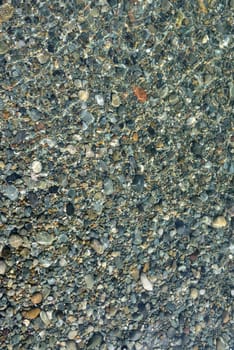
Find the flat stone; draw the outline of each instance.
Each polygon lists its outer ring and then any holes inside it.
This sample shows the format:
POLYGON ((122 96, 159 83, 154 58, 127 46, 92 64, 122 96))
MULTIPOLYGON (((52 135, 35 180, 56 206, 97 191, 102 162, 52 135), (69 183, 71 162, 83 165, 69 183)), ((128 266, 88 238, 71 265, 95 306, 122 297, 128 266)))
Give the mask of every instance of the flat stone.
POLYGON ((42 245, 48 246, 52 244, 55 238, 53 235, 45 232, 41 232, 37 234, 36 237, 37 242, 42 245))
POLYGON ((18 189, 13 185, 7 185, 9 186, 5 186, 3 190, 5 196, 11 200, 12 201, 13 201, 17 200, 19 193, 18 189))

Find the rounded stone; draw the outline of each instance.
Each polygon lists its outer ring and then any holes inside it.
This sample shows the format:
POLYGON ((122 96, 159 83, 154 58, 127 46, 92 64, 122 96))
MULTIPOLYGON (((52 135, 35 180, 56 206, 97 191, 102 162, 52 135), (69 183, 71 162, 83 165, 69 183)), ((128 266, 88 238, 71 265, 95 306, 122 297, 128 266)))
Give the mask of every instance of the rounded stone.
POLYGON ((40 313, 41 310, 39 308, 36 308, 23 312, 23 317, 27 319, 32 320, 38 317, 40 313))
POLYGON ((121 103, 119 96, 117 94, 113 94, 112 96, 111 103, 113 107, 119 107, 121 103))
POLYGON ((215 228, 220 229, 218 228, 223 228, 227 226, 227 222, 224 216, 220 216, 216 217, 213 221, 212 226, 215 228))
POLYGON ((23 240, 20 236, 16 234, 12 234, 9 238, 9 242, 10 246, 13 246, 11 247, 18 249, 21 245, 22 247, 23 241, 23 240))
POLYGON ((69 331, 68 335, 68 339, 72 340, 76 338, 77 334, 77 330, 73 330, 69 331))
POLYGON ((192 288, 190 292, 190 297, 194 300, 198 298, 198 294, 199 294, 197 289, 196 288, 192 288))
POLYGON ((89 92, 86 90, 80 90, 78 94, 79 99, 84 102, 86 102, 88 100, 89 96, 89 92))
POLYGON ((40 304, 42 301, 43 297, 41 293, 39 292, 34 293, 31 297, 31 301, 34 305, 36 304, 40 304))
POLYGON ((33 160, 32 166, 32 170, 35 174, 39 174, 42 170, 42 165, 40 161, 35 160, 34 162, 33 160))

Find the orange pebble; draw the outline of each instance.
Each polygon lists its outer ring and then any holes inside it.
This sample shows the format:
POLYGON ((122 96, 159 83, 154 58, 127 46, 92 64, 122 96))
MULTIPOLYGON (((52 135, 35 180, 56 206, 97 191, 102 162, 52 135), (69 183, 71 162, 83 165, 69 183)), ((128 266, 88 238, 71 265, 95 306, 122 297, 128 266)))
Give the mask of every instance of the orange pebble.
POLYGON ((134 86, 133 89, 134 94, 137 98, 139 102, 143 103, 147 101, 147 95, 144 89, 138 86, 134 86))
POLYGON ((134 132, 132 136, 132 140, 135 142, 138 142, 139 136, 138 138, 138 133, 136 132, 134 132))

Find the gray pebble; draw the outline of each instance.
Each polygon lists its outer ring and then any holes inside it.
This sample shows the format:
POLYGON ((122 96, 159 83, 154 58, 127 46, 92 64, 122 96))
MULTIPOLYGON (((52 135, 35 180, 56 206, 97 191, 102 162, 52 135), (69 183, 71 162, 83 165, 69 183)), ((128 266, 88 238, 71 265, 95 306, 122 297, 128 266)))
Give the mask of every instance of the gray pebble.
POLYGON ((13 185, 8 185, 10 186, 5 186, 5 188, 3 190, 5 196, 9 198, 9 199, 13 201, 17 200, 19 193, 18 189, 13 185))
POLYGON ((104 191, 106 195, 111 195, 114 191, 113 181, 109 178, 106 178, 104 181, 104 191))
POLYGON ((90 350, 99 349, 101 345, 103 339, 103 335, 102 337, 101 333, 95 333, 89 340, 87 345, 87 349, 90 350))

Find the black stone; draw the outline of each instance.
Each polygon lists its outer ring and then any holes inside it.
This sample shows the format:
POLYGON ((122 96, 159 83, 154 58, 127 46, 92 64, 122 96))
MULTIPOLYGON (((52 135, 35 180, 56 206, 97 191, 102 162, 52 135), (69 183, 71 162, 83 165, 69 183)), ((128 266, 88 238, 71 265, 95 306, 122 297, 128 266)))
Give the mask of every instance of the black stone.
POLYGON ((7 184, 8 183, 12 183, 18 179, 22 178, 22 176, 14 172, 15 173, 13 173, 10 175, 6 177, 7 184))
POLYGON ((142 192, 144 188, 144 177, 145 176, 137 174, 139 175, 135 175, 132 182, 132 188, 137 192, 142 192))
POLYGON ((66 211, 67 215, 72 216, 74 214, 75 210, 75 209, 72 203, 70 202, 68 202, 66 206, 66 211))

